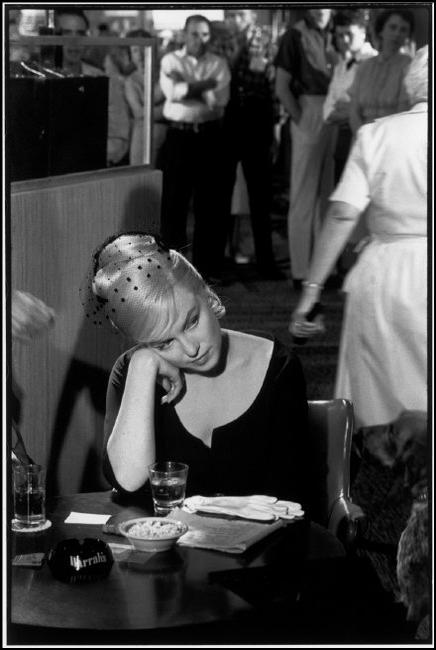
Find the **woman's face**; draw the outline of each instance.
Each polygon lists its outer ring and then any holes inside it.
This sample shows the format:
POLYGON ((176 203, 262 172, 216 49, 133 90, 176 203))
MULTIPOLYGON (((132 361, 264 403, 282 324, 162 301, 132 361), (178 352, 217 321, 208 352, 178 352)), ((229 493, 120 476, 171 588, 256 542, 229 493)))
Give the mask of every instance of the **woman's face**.
POLYGON ((379 38, 381 39, 381 47, 382 51, 387 50, 398 52, 405 44, 407 39, 410 37, 410 26, 408 22, 403 19, 399 14, 392 14, 388 19, 384 25, 383 28, 379 34, 379 38))
POLYGON ((197 295, 182 287, 176 287, 174 291, 175 305, 174 314, 168 326, 155 338, 146 344, 167 361, 176 367, 190 372, 202 374, 212 371, 220 360, 222 339, 221 327, 207 300, 206 295, 197 295))

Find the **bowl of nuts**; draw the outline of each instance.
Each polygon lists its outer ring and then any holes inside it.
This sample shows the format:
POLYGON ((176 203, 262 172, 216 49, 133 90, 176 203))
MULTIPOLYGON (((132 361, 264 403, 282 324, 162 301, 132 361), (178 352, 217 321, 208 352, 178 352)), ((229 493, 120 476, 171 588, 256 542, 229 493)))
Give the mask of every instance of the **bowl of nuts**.
POLYGON ((175 520, 158 517, 142 517, 128 520, 119 524, 119 532, 126 537, 136 550, 146 552, 155 552, 166 551, 176 544, 179 538, 188 531, 188 527, 185 523, 175 520))

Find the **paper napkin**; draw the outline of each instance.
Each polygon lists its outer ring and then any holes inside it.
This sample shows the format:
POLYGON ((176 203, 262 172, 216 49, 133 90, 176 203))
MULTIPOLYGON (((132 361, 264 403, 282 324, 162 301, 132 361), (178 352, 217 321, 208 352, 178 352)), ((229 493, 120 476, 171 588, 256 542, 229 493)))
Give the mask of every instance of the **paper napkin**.
POLYGON ((81 513, 72 511, 68 517, 66 518, 64 523, 77 524, 92 524, 103 525, 110 519, 111 515, 107 514, 81 513))

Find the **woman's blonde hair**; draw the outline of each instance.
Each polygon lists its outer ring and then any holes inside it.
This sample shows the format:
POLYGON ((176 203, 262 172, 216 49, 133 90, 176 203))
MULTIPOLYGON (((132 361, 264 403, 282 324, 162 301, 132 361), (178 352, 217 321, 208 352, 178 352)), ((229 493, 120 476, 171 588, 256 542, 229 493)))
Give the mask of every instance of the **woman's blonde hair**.
POLYGON ((97 326, 108 322, 128 337, 137 342, 147 343, 151 335, 166 327, 174 314, 175 302, 174 292, 176 287, 182 287, 197 295, 206 299, 212 312, 219 318, 225 314, 225 308, 217 295, 205 282, 193 265, 178 251, 166 248, 155 236, 135 231, 112 236, 101 245, 93 255, 92 266, 80 290, 82 304, 86 314, 97 326))

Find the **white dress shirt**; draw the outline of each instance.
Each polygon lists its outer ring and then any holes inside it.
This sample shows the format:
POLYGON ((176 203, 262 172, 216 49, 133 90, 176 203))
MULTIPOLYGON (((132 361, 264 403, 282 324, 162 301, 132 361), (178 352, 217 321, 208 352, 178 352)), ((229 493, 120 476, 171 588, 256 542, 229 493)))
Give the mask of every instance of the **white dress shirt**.
POLYGON ((171 121, 195 123, 201 123, 219 119, 223 116, 224 109, 229 100, 231 74, 227 64, 224 58, 208 52, 198 59, 186 53, 186 46, 181 49, 167 54, 162 58, 160 70, 160 84, 166 99, 164 104, 163 113, 164 117, 171 121), (202 93, 202 100, 195 98, 186 99, 190 83, 204 80, 214 78, 218 82, 215 88, 202 93))
POLYGON ((334 109, 337 101, 341 101, 350 102, 350 97, 347 91, 351 86, 353 82, 359 62, 377 55, 377 51, 373 49, 369 42, 365 42, 362 48, 354 57, 355 61, 349 66, 350 60, 342 59, 335 65, 333 74, 323 108, 323 117, 326 122, 334 109))

